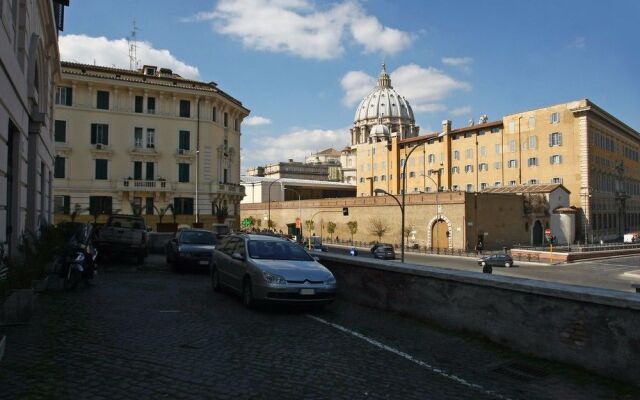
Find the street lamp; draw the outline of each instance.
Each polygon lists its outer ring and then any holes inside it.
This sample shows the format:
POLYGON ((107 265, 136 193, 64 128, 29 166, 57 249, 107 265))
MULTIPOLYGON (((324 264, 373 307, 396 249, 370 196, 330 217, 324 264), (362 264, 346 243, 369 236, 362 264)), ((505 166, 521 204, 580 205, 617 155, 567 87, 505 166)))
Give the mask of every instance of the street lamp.
MULTIPOLYGON (((299 215, 298 219, 300 220, 300 225, 301 223, 302 225, 301 214, 301 197, 300 193, 296 190, 291 188, 287 188, 282 186, 282 181, 281 183, 280 181, 282 190, 288 190, 292 191, 298 195, 299 211, 299 215)), ((299 237, 300 240, 302 237, 302 231, 301 224, 299 229, 298 227, 299 237)))
POLYGON ((589 198, 593 196, 592 195, 593 188, 589 186, 585 187, 582 187, 582 194, 580 194, 584 197, 585 201, 584 202, 583 217, 584 225, 583 223, 584 229, 584 241, 585 247, 588 243, 588 239, 587 220, 587 215, 586 211, 587 207, 587 202, 589 202, 589 209, 591 208, 589 198))
POLYGON ((270 183, 268 187, 268 215, 267 226, 270 232, 271 230, 271 223, 270 225, 271 220, 270 216, 271 202, 271 186, 276 182, 283 178, 281 177, 280 177, 270 183))
POLYGON ((396 202, 400 208, 402 217, 401 241, 401 262, 404 263, 404 205, 400 202, 396 196, 380 188, 376 188, 374 191, 375 194, 385 194, 393 198, 396 202))

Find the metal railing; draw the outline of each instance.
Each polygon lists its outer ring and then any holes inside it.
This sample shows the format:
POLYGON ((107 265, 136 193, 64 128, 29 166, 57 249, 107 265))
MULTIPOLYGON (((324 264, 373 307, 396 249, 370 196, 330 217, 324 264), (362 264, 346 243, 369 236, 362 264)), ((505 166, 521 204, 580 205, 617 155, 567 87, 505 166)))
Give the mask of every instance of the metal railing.
POLYGON ((144 180, 126 179, 121 182, 122 186, 121 187, 122 189, 137 190, 166 190, 171 188, 168 182, 164 180, 144 180))

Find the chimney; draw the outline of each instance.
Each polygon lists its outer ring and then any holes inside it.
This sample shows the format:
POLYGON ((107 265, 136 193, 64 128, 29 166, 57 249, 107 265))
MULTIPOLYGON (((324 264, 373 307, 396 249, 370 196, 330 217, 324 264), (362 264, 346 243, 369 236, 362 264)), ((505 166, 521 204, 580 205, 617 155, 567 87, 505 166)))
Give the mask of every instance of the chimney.
POLYGON ((442 133, 444 134, 448 134, 451 130, 451 126, 452 122, 449 120, 443 120, 442 123, 442 133))

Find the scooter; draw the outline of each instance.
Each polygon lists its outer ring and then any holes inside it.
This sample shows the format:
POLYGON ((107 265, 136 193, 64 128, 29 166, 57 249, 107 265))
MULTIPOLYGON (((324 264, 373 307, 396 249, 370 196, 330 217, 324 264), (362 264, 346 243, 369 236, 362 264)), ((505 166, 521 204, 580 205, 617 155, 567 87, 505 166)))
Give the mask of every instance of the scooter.
POLYGON ((73 291, 81 281, 89 286, 91 280, 97 275, 97 270, 96 259, 99 252, 91 245, 92 229, 89 224, 82 224, 68 242, 64 252, 58 259, 56 269, 63 280, 63 287, 65 291, 73 291))

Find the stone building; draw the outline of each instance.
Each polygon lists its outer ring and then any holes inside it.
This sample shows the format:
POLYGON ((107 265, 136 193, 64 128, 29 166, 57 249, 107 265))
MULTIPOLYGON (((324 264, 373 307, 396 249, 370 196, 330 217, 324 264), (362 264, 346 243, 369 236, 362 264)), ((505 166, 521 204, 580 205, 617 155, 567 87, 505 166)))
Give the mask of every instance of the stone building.
POLYGON ((0 243, 7 243, 10 255, 16 251, 22 234, 26 231, 37 232, 38 226, 52 222, 52 200, 53 166, 55 153, 53 143, 53 101, 55 82, 60 76, 60 64, 58 44, 58 31, 63 29, 64 7, 69 5, 69 0, 0 1, 0 67, 0 243))
POLYGON ((237 228, 239 204, 244 194, 240 181, 240 138, 242 121, 249 113, 242 103, 222 90, 213 82, 206 83, 183 78, 168 69, 147 65, 138 71, 62 62, 62 79, 56 89, 55 124, 55 200, 57 220, 67 219, 78 209, 83 220, 114 212, 130 213, 140 210, 151 225, 157 221, 157 212, 172 207, 178 223, 200 222, 208 226, 219 219, 216 212, 225 208, 228 213, 227 224, 237 228))
POLYGON ((264 166, 255 167, 247 169, 247 176, 264 177, 274 179, 282 178, 297 179, 320 181, 330 181, 339 182, 343 180, 343 176, 341 162, 341 153, 331 147, 324 150, 310 155, 305 158, 304 162, 298 162, 291 159, 285 162, 277 162, 268 164, 264 166))

